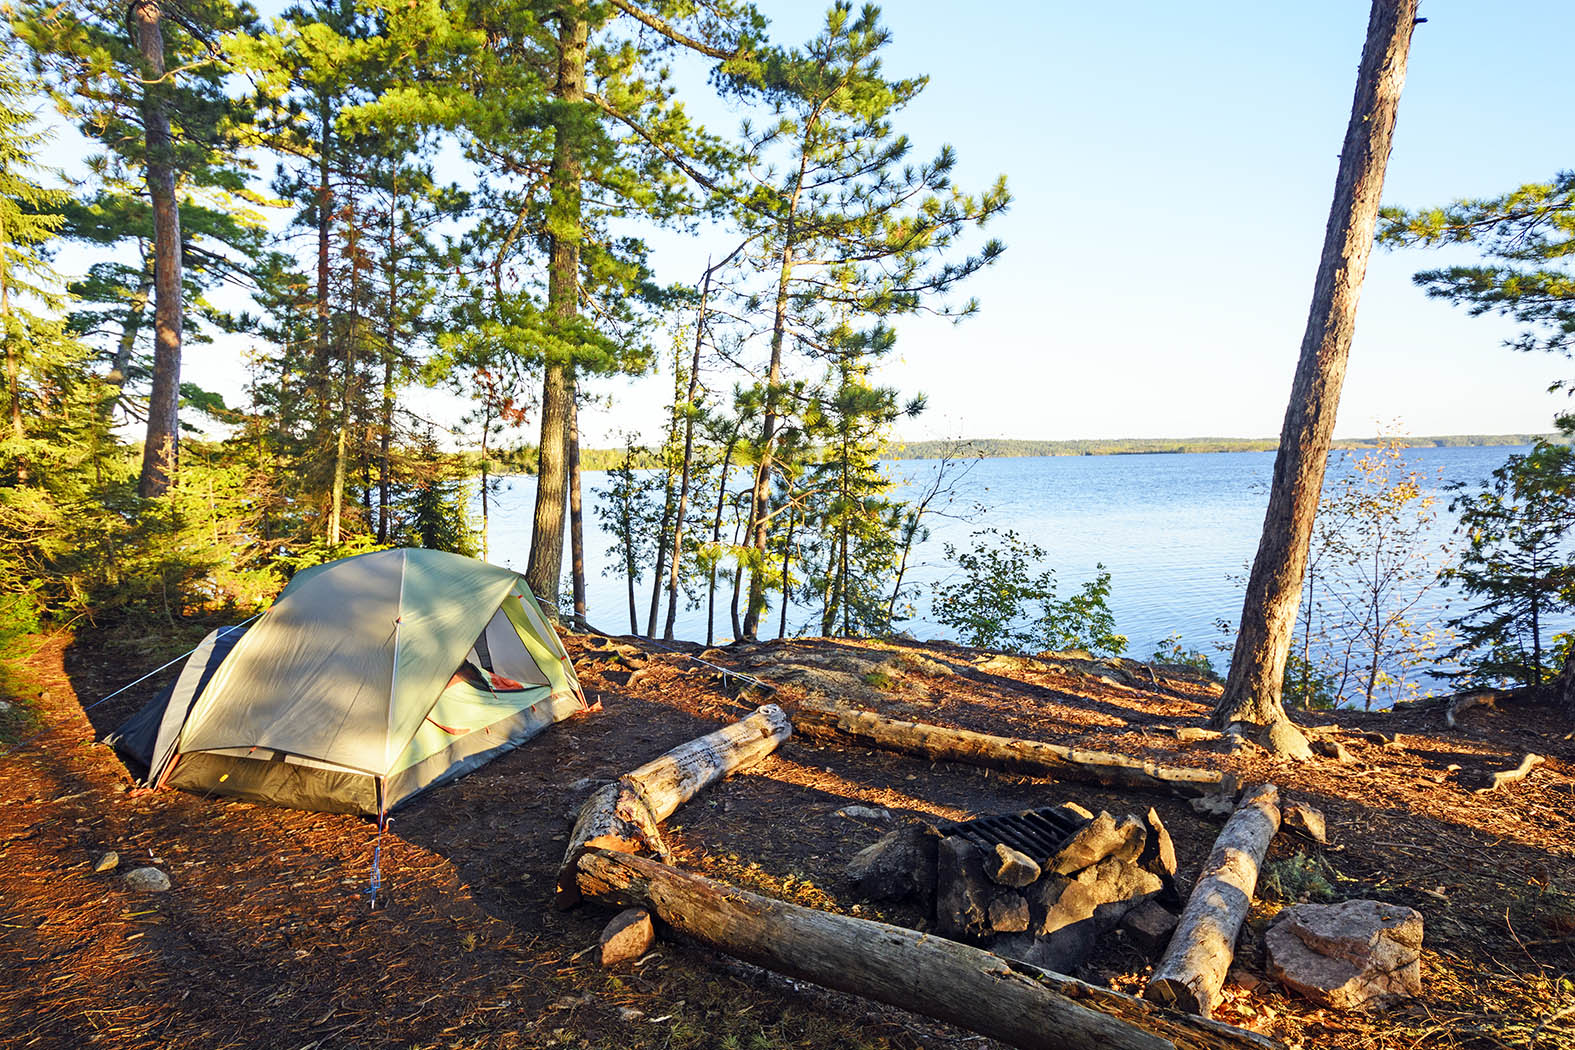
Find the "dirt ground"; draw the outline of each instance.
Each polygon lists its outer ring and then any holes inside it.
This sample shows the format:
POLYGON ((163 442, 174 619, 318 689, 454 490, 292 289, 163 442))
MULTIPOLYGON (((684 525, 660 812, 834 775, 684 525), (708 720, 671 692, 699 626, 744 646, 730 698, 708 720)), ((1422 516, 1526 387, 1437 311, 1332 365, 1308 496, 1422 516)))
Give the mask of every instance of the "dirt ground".
MULTIPOLYGON (((766 973, 694 945, 666 939, 631 969, 603 971, 590 949, 608 915, 589 906, 563 913, 551 903, 554 876, 578 805, 595 786, 771 698, 789 708, 808 691, 838 696, 900 717, 1135 754, 1175 764, 1235 769, 1245 781, 1269 780, 1327 813, 1332 845, 1321 848, 1283 831, 1275 841, 1220 1018, 1298 1045, 1347 1048, 1575 1047, 1575 721, 1533 702, 1467 711, 1458 730, 1444 731, 1438 709, 1305 715, 1309 723, 1337 723, 1354 761, 1293 764, 1176 741, 1175 728, 1202 725, 1218 686, 1173 668, 1013 660, 944 645, 794 641, 723 650, 664 652, 641 640, 568 639, 586 690, 604 709, 558 724, 522 748, 398 810, 381 844, 382 891, 373 910, 366 893, 378 830, 366 819, 277 809, 172 791, 138 792, 115 754, 94 742, 153 693, 155 681, 84 714, 84 707, 165 658, 106 634, 58 637, 32 658, 29 694, 0 719, 10 740, 45 734, 0 759, 0 1046, 15 1047, 507 1048, 561 1046, 767 1050, 779 1047, 990 1047, 963 1030, 766 973), (1272 913, 1293 900, 1371 897, 1413 906, 1425 914, 1424 998, 1377 1014, 1341 1015, 1319 1009, 1262 979, 1261 932, 1272 913), (112 848, 123 871, 150 862, 171 875, 169 893, 139 894, 93 863, 112 848), (1528 751, 1548 757, 1524 782, 1487 795, 1472 791, 1489 771, 1510 768, 1528 751), (722 676, 716 664, 779 683, 771 694, 722 676), (1393 746, 1363 738, 1364 729, 1397 736, 1393 746)), ((841 874, 848 858, 893 825, 837 813, 852 803, 891 810, 893 818, 956 819, 1072 800, 1119 815, 1155 805, 1175 837, 1184 884, 1198 871, 1221 824, 1180 801, 921 761, 797 736, 760 765, 707 790, 668 821, 674 863, 748 889, 822 908, 919 927, 921 914, 855 900, 841 874)), ((1114 934, 1079 977, 1137 991, 1153 961, 1114 934)))

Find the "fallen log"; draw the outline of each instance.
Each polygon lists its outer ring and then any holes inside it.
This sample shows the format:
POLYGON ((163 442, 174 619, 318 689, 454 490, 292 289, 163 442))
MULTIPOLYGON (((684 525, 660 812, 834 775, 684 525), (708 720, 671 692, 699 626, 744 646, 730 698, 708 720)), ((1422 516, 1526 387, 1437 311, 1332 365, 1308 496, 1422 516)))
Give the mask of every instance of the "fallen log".
POLYGON ((573 865, 579 853, 590 847, 633 853, 646 848, 665 858, 667 849, 660 832, 660 823, 707 785, 766 756, 791 735, 792 725, 784 710, 773 704, 764 705, 736 723, 680 745, 594 792, 580 810, 559 872, 558 899, 562 906, 571 906, 579 900, 574 890, 573 865))
POLYGON ((586 898, 615 908, 644 907, 670 928, 719 951, 780 973, 936 1018, 1027 1050, 1264 1050, 1278 1046, 1274 1041, 1227 1025, 1166 1010, 1138 998, 1091 985, 950 940, 876 922, 823 912, 760 896, 641 857, 590 848, 575 861, 579 892, 586 898))
POLYGON ((1236 791, 1234 775, 1189 767, 1173 767, 1114 753, 1084 750, 1045 742, 1005 737, 923 723, 897 720, 865 710, 804 701, 799 704, 792 718, 798 730, 814 735, 842 735, 874 748, 1040 776, 1167 793, 1190 798, 1236 791))
POLYGON ((1221 1001, 1221 990, 1234 954, 1235 943, 1252 900, 1261 863, 1281 821, 1277 788, 1264 784, 1248 792, 1222 830, 1190 896, 1166 952, 1156 968, 1144 992, 1146 999, 1208 1018, 1221 1001))

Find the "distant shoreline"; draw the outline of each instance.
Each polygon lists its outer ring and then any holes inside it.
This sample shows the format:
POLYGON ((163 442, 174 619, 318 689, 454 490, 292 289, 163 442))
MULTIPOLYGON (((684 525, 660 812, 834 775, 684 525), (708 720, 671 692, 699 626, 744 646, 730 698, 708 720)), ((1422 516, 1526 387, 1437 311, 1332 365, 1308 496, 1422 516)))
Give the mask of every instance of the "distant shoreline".
MULTIPOLYGON (((883 450, 881 459, 937 459, 949 454, 966 458, 1015 458, 1105 455, 1222 453, 1233 452, 1270 452, 1278 450, 1278 439, 1194 437, 1181 438, 1049 440, 977 439, 893 442, 883 450)), ((1539 441, 1563 442, 1563 435, 1549 434, 1451 435, 1408 437, 1403 439, 1405 446, 1413 448, 1498 447, 1529 445, 1539 441)), ((1386 439, 1378 437, 1337 439, 1332 443, 1335 450, 1358 450, 1379 447, 1386 439)))
MULTIPOLYGON (((956 441, 892 442, 881 450, 881 461, 939 459, 948 454, 960 459, 1261 452, 1275 452, 1278 442, 1274 439, 1196 437, 1198 438, 1090 439, 1059 441, 1038 441, 1011 439, 967 439, 956 441)), ((1455 435, 1407 437, 1404 444, 1412 448, 1501 447, 1529 445, 1541 440, 1564 444, 1568 439, 1558 434, 1503 434, 1499 435, 1455 435)), ((493 475, 534 475, 536 464, 535 446, 524 445, 492 457, 488 470, 493 475)), ((585 449, 581 451, 582 469, 588 472, 614 469, 625 459, 625 449, 585 449)), ((1385 439, 1376 437, 1337 439, 1332 443, 1335 450, 1357 450, 1378 447, 1385 439)), ((637 469, 655 469, 661 465, 650 449, 637 449, 631 465, 637 469)), ((458 454, 472 472, 480 472, 482 462, 478 452, 471 450, 458 454)))

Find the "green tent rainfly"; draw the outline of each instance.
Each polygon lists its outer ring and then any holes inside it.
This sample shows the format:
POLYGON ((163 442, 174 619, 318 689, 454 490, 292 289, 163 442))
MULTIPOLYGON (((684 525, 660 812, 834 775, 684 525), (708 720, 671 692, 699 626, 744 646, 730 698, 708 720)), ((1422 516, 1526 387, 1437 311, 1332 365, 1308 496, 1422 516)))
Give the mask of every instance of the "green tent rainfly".
POLYGON ((566 651, 522 578, 516 572, 461 556, 423 549, 394 549, 353 557, 301 570, 250 629, 226 628, 211 634, 187 661, 175 682, 107 739, 146 771, 148 787, 179 787, 312 810, 380 814, 437 784, 469 772, 586 705, 566 651))

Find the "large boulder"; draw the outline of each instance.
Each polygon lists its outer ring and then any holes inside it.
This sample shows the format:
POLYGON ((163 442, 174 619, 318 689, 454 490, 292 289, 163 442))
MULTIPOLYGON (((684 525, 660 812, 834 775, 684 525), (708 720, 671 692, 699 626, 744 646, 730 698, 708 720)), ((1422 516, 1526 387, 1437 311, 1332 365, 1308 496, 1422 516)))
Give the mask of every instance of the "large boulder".
POLYGON ((1352 1010, 1421 994, 1419 958, 1423 934, 1423 915, 1408 907, 1370 900, 1352 900, 1332 905, 1302 904, 1283 909, 1265 935, 1269 976, 1306 997, 1333 1009, 1352 1010))

